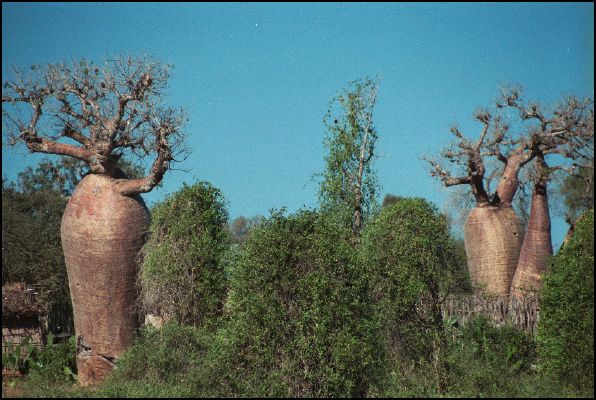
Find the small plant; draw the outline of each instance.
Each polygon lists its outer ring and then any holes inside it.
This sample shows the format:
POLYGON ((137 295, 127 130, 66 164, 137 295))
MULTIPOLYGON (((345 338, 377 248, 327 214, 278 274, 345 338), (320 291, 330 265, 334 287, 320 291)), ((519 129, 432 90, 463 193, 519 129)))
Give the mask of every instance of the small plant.
POLYGON ((15 346, 13 342, 7 342, 7 349, 2 354, 2 367, 16 373, 26 374, 33 363, 33 358, 36 348, 30 343, 31 337, 26 336, 15 346))
POLYGON ((54 343, 53 335, 49 334, 47 338, 47 343, 45 347, 39 348, 30 343, 31 339, 29 336, 22 339, 20 343, 15 346, 12 342, 8 342, 6 351, 2 353, 2 365, 3 369, 8 369, 14 372, 18 372, 24 375, 28 375, 28 379, 40 383, 72 382, 76 381, 77 375, 72 371, 76 371, 75 353, 76 345, 73 337, 66 343, 54 343))

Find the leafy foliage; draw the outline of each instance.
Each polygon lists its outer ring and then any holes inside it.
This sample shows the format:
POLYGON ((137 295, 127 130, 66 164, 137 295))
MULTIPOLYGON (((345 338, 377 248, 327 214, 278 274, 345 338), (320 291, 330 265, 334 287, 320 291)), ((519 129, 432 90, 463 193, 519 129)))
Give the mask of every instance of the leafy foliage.
MULTIPOLYGON (((24 337, 22 341, 15 346, 9 343, 7 351, 2 353, 2 367, 14 371, 18 371, 26 375, 27 385, 39 388, 50 385, 73 384, 76 380, 76 366, 75 357, 76 347, 75 338, 71 337, 70 341, 59 343, 55 343, 52 335, 50 334, 47 339, 47 344, 42 348, 35 346, 30 343, 30 337, 24 337)), ((31 394, 35 395, 35 391, 31 394)))
POLYGON ((143 261, 140 268, 141 302, 145 311, 164 316, 167 320, 198 326, 209 324, 221 314, 226 287, 223 267, 220 261, 229 244, 229 238, 225 228, 228 216, 221 192, 206 182, 200 182, 191 186, 187 185, 153 208, 149 238, 143 250, 143 261))
POLYGON ((370 223, 363 233, 361 257, 371 274, 370 289, 376 312, 380 318, 383 334, 390 357, 394 362, 405 364, 413 363, 433 363, 436 370, 437 385, 443 388, 445 377, 444 353, 446 346, 445 329, 440 307, 446 296, 465 287, 467 280, 463 255, 450 235, 446 218, 438 213, 435 207, 423 199, 403 199, 383 209, 377 218, 370 223))
POLYGON ((519 396, 519 381, 516 377, 532 373, 531 368, 536 359, 534 339, 525 333, 509 326, 499 327, 494 326, 484 317, 477 317, 461 328, 452 330, 453 338, 450 342, 448 357, 450 367, 451 381, 456 382, 450 390, 453 395, 466 397, 519 396))
POLYGON ((541 312, 538 330, 539 353, 544 371, 547 376, 555 379, 564 385, 592 396, 594 392, 594 221, 594 213, 593 209, 586 212, 577 222, 575 231, 571 239, 552 260, 549 271, 544 277, 541 304, 541 312))
POLYGON ((29 336, 25 336, 19 343, 6 342, 7 347, 5 352, 3 348, 2 357, 2 368, 15 372, 26 373, 30 369, 32 362, 32 356, 36 348, 29 343, 31 339, 29 336))
POLYGON ((2 195, 2 278, 3 284, 14 282, 24 282, 35 286, 40 294, 40 301, 50 308, 50 327, 57 331, 70 330, 68 326, 72 324, 72 312, 66 271, 60 238, 60 227, 61 219, 67 200, 60 193, 51 189, 27 190, 3 180, 2 195))
MULTIPOLYGON (((446 356, 449 386, 445 394, 448 397, 461 397, 465 398, 486 397, 490 398, 501 397, 512 398, 577 396, 577 393, 566 391, 555 381, 545 380, 536 369, 537 358, 535 341, 531 336, 510 326, 496 327, 484 317, 478 317, 461 326, 457 321, 447 321, 446 326, 448 334, 446 356)), ((437 397, 442 396, 430 376, 435 373, 434 368, 430 363, 422 362, 415 364, 401 363, 398 369, 392 369, 382 396, 386 397, 437 397)))
POLYGON ((218 334, 218 339, 209 356, 210 373, 198 378, 203 395, 266 396, 297 396, 316 397, 365 395, 375 377, 375 370, 379 365, 378 347, 375 338, 375 325, 367 297, 366 274, 358 265, 355 252, 348 239, 351 235, 351 229, 333 223, 323 215, 310 211, 303 211, 288 217, 277 211, 252 232, 245 244, 243 251, 230 268, 230 292, 227 304, 228 323, 218 334))
MULTIPOLYGON (((333 98, 329 104, 328 111, 324 119, 327 131, 324 143, 329 153, 325 156, 326 168, 322 175, 319 192, 320 202, 324 210, 330 210, 337 214, 341 214, 350 226, 358 224, 354 213, 359 212, 364 221, 379 207, 377 203, 378 183, 372 164, 376 142, 378 134, 373 125, 372 116, 379 84, 367 78, 351 82, 349 87, 333 98)), ((354 226, 357 231, 361 227, 354 226)))
POLYGON ((68 341, 55 343, 51 333, 47 338, 47 344, 42 348, 37 350, 32 358, 33 361, 31 370, 28 378, 33 383, 37 382, 40 384, 72 383, 76 382, 76 341, 75 337, 70 337, 68 341))
POLYGON ((180 325, 176 323, 169 323, 159 330, 149 327, 144 329, 134 343, 118 362, 118 367, 108 379, 102 389, 102 395, 109 397, 187 397, 191 396, 191 371, 201 365, 212 336, 203 329, 180 325))

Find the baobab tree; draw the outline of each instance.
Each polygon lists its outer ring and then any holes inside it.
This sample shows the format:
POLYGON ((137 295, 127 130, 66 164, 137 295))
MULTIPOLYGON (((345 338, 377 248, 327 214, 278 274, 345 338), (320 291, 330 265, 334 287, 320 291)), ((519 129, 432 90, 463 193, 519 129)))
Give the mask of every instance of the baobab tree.
POLYGON ((84 385, 99 383, 113 367, 115 362, 133 340, 138 321, 134 311, 136 266, 137 255, 144 242, 149 220, 147 209, 139 194, 148 192, 159 183, 175 158, 185 153, 182 129, 185 118, 183 111, 163 105, 163 92, 169 77, 169 67, 148 57, 111 59, 99 66, 87 60, 33 67, 26 73, 14 68, 12 77, 3 83, 3 128, 9 144, 24 143, 30 151, 73 157, 88 164, 90 172, 77 186, 67 205, 62 219, 61 234, 74 313, 79 383, 84 385), (149 172, 142 178, 130 179, 116 166, 122 154, 155 157, 149 172))
POLYGON ((380 82, 366 79, 351 82, 349 88, 340 93, 330 101, 328 111, 324 120, 328 130, 325 140, 325 144, 329 150, 326 160, 326 167, 320 187, 319 195, 324 209, 330 209, 349 216, 355 237, 359 236, 366 217, 375 205, 377 184, 375 175, 371 168, 375 153, 375 146, 378 135, 373 122, 373 113, 376 102, 380 82))
POLYGON ((516 266, 524 235, 524 228, 511 205, 519 184, 518 176, 520 169, 533 158, 525 143, 520 143, 510 149, 507 154, 501 154, 501 161, 505 164, 505 168, 487 173, 485 162, 487 150, 504 141, 509 134, 509 129, 500 116, 494 116, 485 109, 475 113, 475 119, 483 125, 479 138, 474 141, 469 139, 455 126, 451 128, 451 133, 456 137, 456 142, 441 152, 442 159, 463 167, 464 173, 455 175, 439 161, 430 158, 426 159, 431 166, 431 175, 439 178, 446 187, 458 185, 469 185, 475 200, 475 207, 470 213, 464 226, 464 239, 469 268, 473 283, 477 285, 485 285, 487 291, 496 294, 508 294, 511 282, 516 266), (500 179, 496 191, 489 194, 488 182, 500 173, 500 179))
MULTIPOLYGON (((451 129, 458 142, 441 152, 442 159, 466 168, 464 174, 456 176, 439 161, 427 159, 431 166, 431 175, 440 178, 446 187, 464 184, 470 185, 476 201, 476 206, 469 215, 464 228, 464 236, 469 269, 474 283, 486 286, 486 290, 491 293, 505 295, 509 294, 512 280, 516 270, 525 235, 525 229, 512 208, 513 199, 520 185, 519 171, 541 153, 558 153, 564 156, 569 155, 569 149, 583 147, 575 144, 579 131, 584 131, 585 113, 588 102, 580 102, 574 99, 568 99, 548 118, 542 114, 538 105, 534 103, 526 104, 520 100, 521 92, 518 88, 503 89, 497 103, 497 112, 495 116, 485 110, 476 113, 476 119, 484 125, 479 140, 473 141, 467 138, 455 127, 451 129), (517 110, 519 117, 517 128, 518 132, 514 134, 499 112, 506 110, 517 110), (485 164, 488 157, 494 157, 503 165, 487 174, 485 164), (498 178, 496 190, 490 194, 486 188, 488 179, 498 178)), ((545 229, 546 220, 542 221, 541 229, 545 229)), ((544 241, 544 250, 548 247, 544 241)))
POLYGON ((532 120, 536 122, 528 132, 529 137, 535 137, 534 143, 536 144, 533 170, 530 176, 533 185, 530 214, 526 233, 511 288, 511 294, 521 297, 534 293, 541 287, 542 277, 547 268, 547 258, 552 254, 551 221, 549 207, 547 186, 554 172, 561 171, 574 175, 578 173, 578 167, 593 158, 593 103, 591 99, 580 100, 574 97, 568 97, 559 104, 549 117, 538 104, 525 105, 519 98, 519 93, 512 92, 502 106, 512 107, 519 111, 520 118, 525 121, 532 120), (547 158, 550 154, 551 161, 547 164, 547 158))

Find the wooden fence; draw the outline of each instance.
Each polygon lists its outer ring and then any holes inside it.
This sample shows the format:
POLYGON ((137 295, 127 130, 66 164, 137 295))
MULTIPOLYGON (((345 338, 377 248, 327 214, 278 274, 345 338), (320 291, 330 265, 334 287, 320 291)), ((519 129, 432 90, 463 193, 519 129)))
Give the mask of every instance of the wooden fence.
POLYGON ((448 298, 445 302, 442 309, 444 318, 455 317, 461 324, 465 324, 472 318, 482 315, 487 318, 497 326, 510 325, 514 326, 532 335, 536 335, 536 329, 539 317, 539 303, 536 296, 528 296, 524 298, 513 297, 505 295, 495 296, 486 296, 476 293, 474 294, 462 294, 448 298))

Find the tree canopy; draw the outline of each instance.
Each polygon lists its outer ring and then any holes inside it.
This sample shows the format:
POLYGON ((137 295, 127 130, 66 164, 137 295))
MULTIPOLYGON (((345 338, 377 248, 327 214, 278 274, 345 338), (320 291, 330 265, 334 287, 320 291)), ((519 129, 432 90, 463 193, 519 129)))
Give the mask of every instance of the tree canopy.
POLYGON ((120 192, 125 195, 147 192, 158 184, 176 156, 186 153, 182 128, 185 118, 183 111, 163 105, 163 95, 169 76, 169 66, 148 57, 107 59, 102 66, 85 59, 65 63, 42 66, 34 65, 28 72, 13 68, 11 76, 3 82, 3 130, 10 144, 24 143, 30 151, 70 156, 87 163, 91 173, 108 175, 122 179, 117 182, 120 192), (155 153, 155 159, 147 175, 136 179, 123 179, 115 169, 117 160, 124 154, 142 157, 155 153))
POLYGON ((375 155, 375 147, 378 133, 374 125, 373 114, 380 83, 367 78, 351 82, 348 88, 337 94, 330 102, 324 121, 327 131, 324 143, 329 152, 325 157, 326 167, 322 175, 319 192, 319 198, 323 209, 332 210, 336 213, 345 214, 345 218, 349 221, 355 234, 359 235, 365 221, 377 207, 378 182, 372 165, 375 155))

